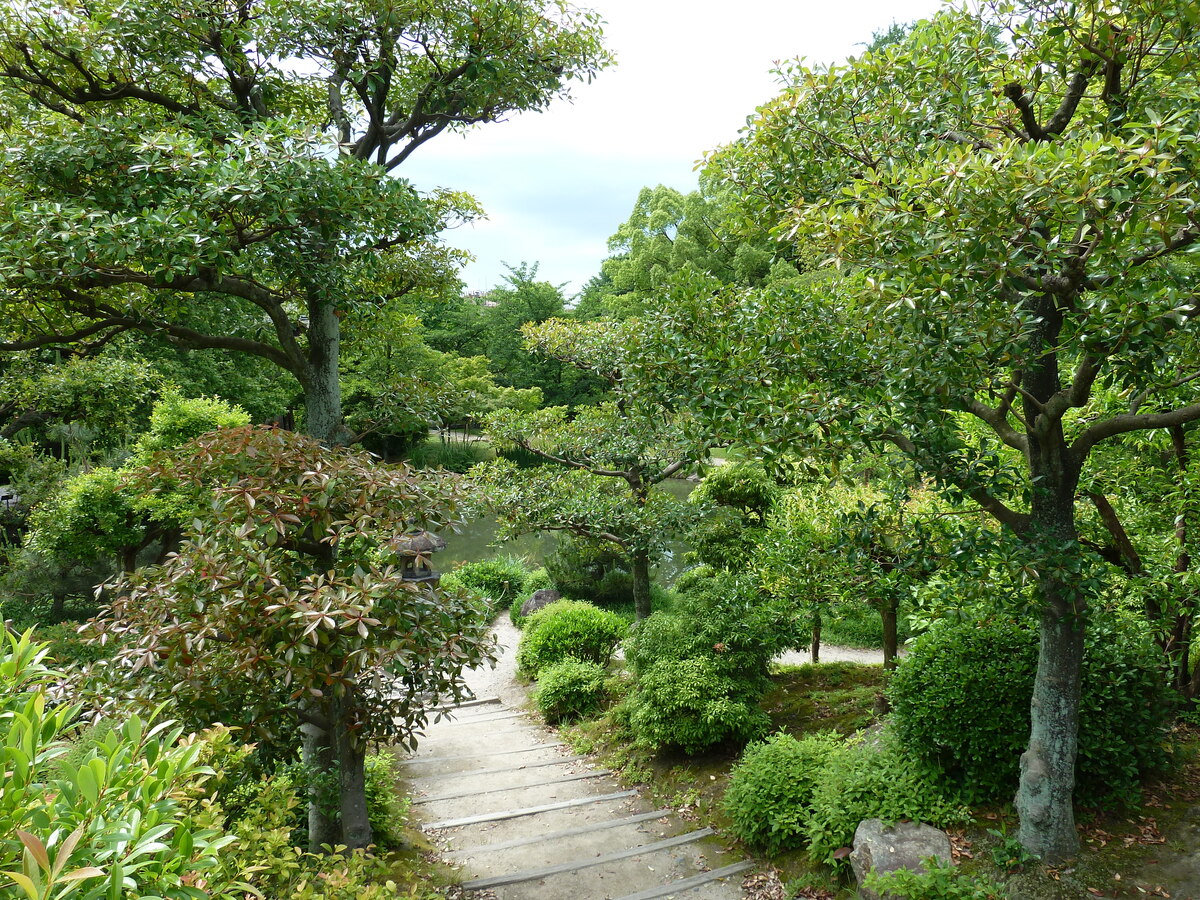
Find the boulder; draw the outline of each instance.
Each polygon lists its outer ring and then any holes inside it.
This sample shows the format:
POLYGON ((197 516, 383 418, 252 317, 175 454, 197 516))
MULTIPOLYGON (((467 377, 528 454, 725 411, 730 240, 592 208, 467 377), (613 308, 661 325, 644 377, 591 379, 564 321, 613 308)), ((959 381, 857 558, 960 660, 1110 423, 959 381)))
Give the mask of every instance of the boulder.
POLYGON ((863 820, 856 829, 850 860, 862 900, 889 900, 888 895, 882 896, 862 886, 868 872, 887 874, 901 868, 923 872, 925 859, 932 857, 943 863, 952 863, 951 843, 946 833, 927 824, 911 822, 885 827, 879 818, 863 820))
POLYGON ((562 595, 556 590, 547 588, 535 591, 522 605, 520 609, 520 616, 524 618, 545 607, 561 599, 562 595))

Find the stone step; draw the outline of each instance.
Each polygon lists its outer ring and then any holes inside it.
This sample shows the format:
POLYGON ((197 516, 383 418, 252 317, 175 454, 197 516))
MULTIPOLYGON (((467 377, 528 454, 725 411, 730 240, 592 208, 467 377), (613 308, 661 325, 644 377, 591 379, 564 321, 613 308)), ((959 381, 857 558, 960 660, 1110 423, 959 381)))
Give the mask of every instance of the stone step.
POLYGON ((433 820, 457 818, 492 813, 506 809, 536 807, 557 802, 587 798, 619 791, 619 787, 614 780, 595 773, 585 773, 582 777, 546 784, 498 785, 497 791, 435 799, 415 805, 413 810, 419 810, 423 818, 433 820))
POLYGON ((655 900, 683 895, 689 900, 739 900, 743 896, 738 880, 728 881, 754 867, 752 862, 742 861, 667 883, 649 888, 616 899, 619 900, 655 900))
POLYGON ((575 807, 586 807, 591 805, 626 799, 637 796, 637 790, 625 790, 600 795, 586 796, 556 801, 528 807, 516 807, 471 815, 426 822, 421 825, 423 830, 445 829, 525 817, 575 807))
POLYGON ((715 833, 710 827, 645 844, 641 844, 592 856, 577 857, 564 862, 498 875, 472 879, 461 884, 465 890, 484 890, 515 883, 542 880, 555 875, 569 873, 595 867, 603 867, 610 863, 636 857, 644 857, 697 841, 715 833))
POLYGON ((449 775, 453 775, 452 781, 456 785, 461 785, 476 779, 487 779, 494 781, 493 776, 501 775, 510 776, 535 770, 577 766, 588 763, 588 757, 577 755, 564 755, 551 758, 540 758, 529 761, 513 761, 506 765, 500 765, 493 768, 477 768, 479 758, 468 758, 462 761, 465 767, 452 769, 429 765, 427 772, 420 774, 409 773, 406 779, 410 785, 420 788, 426 783, 444 783, 449 775))
MULTIPOLYGON (((611 794, 595 799, 590 803, 544 804, 526 815, 497 817, 493 814, 482 820, 436 830, 433 840, 445 850, 456 850, 516 840, 539 834, 550 834, 575 828, 596 825, 643 812, 648 809, 635 790, 614 790, 611 794)), ((423 817, 425 809, 415 808, 414 814, 423 817)))
POLYGON ((544 734, 533 726, 523 718, 505 720, 473 726, 457 726, 445 723, 431 728, 418 739, 418 747, 413 759, 420 760, 427 757, 485 755, 526 748, 537 744, 550 742, 544 734))
MULTIPOLYGON (((518 882, 497 884, 495 880, 484 881, 500 900, 600 900, 668 889, 664 896, 679 895, 701 885, 694 880, 710 867, 709 858, 724 864, 719 844, 706 844, 702 838, 684 834, 677 843, 663 842, 629 849, 608 859, 598 858, 579 860, 566 869, 559 867, 550 872, 536 873, 518 882)), ((741 900, 741 885, 704 881, 705 886, 711 885, 723 893, 719 900, 741 900)))
POLYGON ((446 853, 448 859, 477 877, 509 875, 526 869, 548 867, 628 851, 633 855, 637 848, 675 837, 689 830, 687 825, 667 817, 670 812, 654 811, 644 814, 616 818, 554 831, 529 829, 532 836, 476 846, 468 846, 446 853))
POLYGON ((464 787, 455 782, 455 789, 446 793, 430 795, 418 794, 411 802, 416 805, 436 803, 467 798, 477 800, 481 797, 492 794, 522 791, 538 788, 545 788, 549 796, 553 796, 559 785, 577 781, 608 776, 612 774, 609 770, 581 771, 547 778, 545 773, 514 770, 509 776, 523 779, 513 783, 484 788, 476 787, 464 787), (527 774, 530 780, 524 780, 527 774))

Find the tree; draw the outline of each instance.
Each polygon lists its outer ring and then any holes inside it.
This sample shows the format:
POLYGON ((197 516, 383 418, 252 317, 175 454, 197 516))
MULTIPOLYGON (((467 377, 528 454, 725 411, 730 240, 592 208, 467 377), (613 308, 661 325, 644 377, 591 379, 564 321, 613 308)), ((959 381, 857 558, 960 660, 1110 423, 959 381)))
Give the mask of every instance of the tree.
POLYGON ((364 847, 372 840, 364 790, 364 764, 368 741, 387 739, 411 746, 438 701, 463 698, 462 672, 488 658, 487 623, 478 602, 405 577, 401 564, 405 540, 419 530, 449 525, 458 501, 455 476, 381 465, 366 454, 327 449, 312 440, 285 431, 246 427, 210 433, 173 453, 162 454, 139 474, 139 483, 149 491, 165 480, 211 490, 215 500, 198 518, 181 549, 162 564, 137 570, 119 582, 119 595, 97 625, 100 636, 126 638, 115 658, 120 673, 162 673, 143 682, 144 690, 208 709, 215 718, 244 713, 248 721, 278 732, 289 722, 302 724, 309 760, 322 776, 336 778, 339 815, 331 816, 314 784, 309 816, 310 843, 364 847), (250 688, 251 710, 221 709, 220 699, 232 684, 250 688))
POLYGON ((1089 606, 1103 574, 1078 539, 1076 495, 1082 477, 1099 459, 1093 448, 1135 431, 1173 428, 1200 418, 1195 392, 1197 291, 1179 257, 1200 245, 1196 206, 1200 15, 1193 4, 1163 0, 1110 4, 1027 1, 985 6, 981 14, 945 11, 904 38, 843 67, 785 69, 785 93, 757 111, 741 141, 717 154, 712 164, 737 184, 771 187, 753 195, 797 241, 809 243, 847 274, 756 294, 681 288, 656 337, 667 343, 654 364, 698 401, 690 403, 715 425, 761 426, 780 441, 838 438, 892 442, 951 497, 969 497, 1017 538, 1014 565, 1033 587, 1041 634, 1031 731, 1016 802, 1023 845, 1050 863, 1072 857, 1078 846, 1072 807, 1083 640, 1089 606))
POLYGON ((611 255, 602 262, 602 279, 585 290, 587 312, 600 301, 608 314, 621 318, 637 314, 648 304, 653 304, 671 275, 684 270, 704 273, 727 283, 754 284, 761 282, 790 247, 771 238, 759 227, 749 231, 740 220, 740 209, 729 190, 720 188, 711 178, 701 175, 700 189, 686 194, 662 185, 642 188, 628 220, 607 241, 611 255))
POLYGON ((393 174, 417 149, 439 134, 545 107, 575 79, 589 79, 608 62, 595 15, 560 0, 479 0, 470 4, 295 0, 207 3, 109 0, 67 7, 49 0, 15 6, 0 25, 0 104, 6 110, 4 179, 0 186, 0 302, 8 332, 0 349, 94 345, 128 330, 154 334, 180 346, 253 354, 291 373, 303 392, 308 433, 326 442, 344 440, 338 372, 341 318, 355 304, 387 301, 411 291, 447 262, 428 248, 446 222, 475 214, 471 198, 446 191, 425 198, 393 174))
POLYGON ((519 389, 540 388, 547 403, 554 405, 574 405, 581 402, 593 402, 604 387, 594 377, 589 379, 587 371, 567 364, 553 356, 527 353, 522 328, 528 324, 537 324, 565 314, 565 300, 561 287, 537 279, 538 265, 523 264, 510 268, 504 284, 485 294, 484 325, 484 345, 492 370, 500 384, 519 389))
POLYGON ((487 417, 484 427, 493 438, 517 446, 551 464, 522 469, 501 458, 472 470, 508 533, 560 531, 614 545, 629 559, 637 618, 651 615, 650 566, 670 535, 682 531, 693 513, 690 507, 654 487, 700 457, 698 449, 686 443, 676 420, 664 408, 626 396, 623 363, 625 330, 616 322, 583 322, 555 319, 525 329, 530 348, 606 380, 614 390, 616 399, 576 410, 572 419, 564 406, 528 412, 504 410, 487 417))

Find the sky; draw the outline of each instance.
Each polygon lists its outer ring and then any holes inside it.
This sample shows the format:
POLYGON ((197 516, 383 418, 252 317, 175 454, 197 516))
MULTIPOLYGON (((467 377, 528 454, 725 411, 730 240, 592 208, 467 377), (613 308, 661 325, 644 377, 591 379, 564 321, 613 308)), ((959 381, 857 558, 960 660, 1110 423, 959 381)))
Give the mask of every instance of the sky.
POLYGON ((629 216, 641 187, 665 184, 687 193, 697 187, 696 163, 705 152, 735 139, 748 114, 779 91, 771 70, 776 62, 803 56, 809 63, 832 63, 860 52, 875 31, 930 15, 943 5, 938 0, 676 0, 577 0, 577 5, 595 8, 605 20, 605 42, 618 61, 589 84, 574 82, 571 102, 555 101, 544 112, 519 114, 508 121, 479 126, 462 135, 444 134, 419 149, 397 172, 423 190, 441 187, 469 191, 482 205, 488 218, 446 232, 447 243, 470 251, 476 258, 461 274, 469 290, 486 290, 501 283, 509 265, 538 263, 538 278, 564 285, 567 297, 575 295, 598 270, 607 252, 607 240, 629 216))

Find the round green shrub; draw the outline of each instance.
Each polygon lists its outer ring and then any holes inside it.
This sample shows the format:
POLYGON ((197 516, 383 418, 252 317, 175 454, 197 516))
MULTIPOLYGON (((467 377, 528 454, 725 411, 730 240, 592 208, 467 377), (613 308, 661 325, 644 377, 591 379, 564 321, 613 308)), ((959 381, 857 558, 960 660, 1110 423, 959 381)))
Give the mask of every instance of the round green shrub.
POLYGON ((729 742, 745 743, 762 736, 770 725, 769 717, 756 705, 762 686, 757 678, 746 680, 725 676, 711 657, 696 657, 688 659, 664 659, 641 673, 635 690, 629 697, 630 724, 639 744, 655 749, 667 747, 680 749, 689 754, 696 754, 718 744, 729 742))
POLYGON ((907 819, 944 827, 969 821, 969 811, 946 792, 941 783, 941 774, 935 768, 904 752, 896 741, 885 738, 874 744, 861 739, 849 741, 831 753, 824 768, 820 770, 811 798, 811 810, 804 825, 811 859, 836 867, 846 864, 834 857, 835 852, 852 843, 855 830, 862 820, 877 817, 890 824, 907 819))
POLYGON ((593 662, 587 662, 568 657, 544 669, 539 678, 534 700, 539 710, 549 723, 555 723, 570 718, 582 717, 594 712, 598 709, 605 694, 605 673, 603 667, 593 662))
MULTIPOLYGON (((900 739, 911 751, 938 765, 973 803, 1008 797, 1017 789, 1020 755, 1029 740, 1032 689, 1037 664, 1038 642, 1036 630, 1013 622, 949 623, 920 638, 892 677, 888 690, 900 739)), ((1104 621, 1089 623, 1083 665, 1076 798, 1084 802, 1108 802, 1133 799, 1142 775, 1163 762, 1162 740, 1169 705, 1165 683, 1153 647, 1138 633, 1104 621)))
POLYGON ((804 824, 811 810, 811 799, 820 772, 842 744, 842 738, 834 732, 818 733, 799 739, 780 731, 763 742, 751 744, 731 771, 729 785, 723 800, 724 810, 731 820, 733 833, 751 848, 771 856, 804 846, 805 841, 804 824))
POLYGON ((757 461, 743 461, 711 469, 689 498, 693 503, 708 502, 735 510, 751 524, 761 524, 778 501, 780 489, 762 464, 757 461))
POLYGON ((511 555, 462 564, 446 576, 456 585, 460 585, 479 595, 489 598, 493 614, 510 606, 516 598, 523 597, 528 590, 527 583, 530 573, 524 562, 511 555))
POLYGON ((786 603, 765 598, 756 591, 743 589, 732 577, 707 570, 709 575, 687 577, 681 591, 677 585, 677 595, 671 612, 656 612, 636 625, 624 645, 626 660, 630 668, 638 674, 666 659, 710 658, 719 672, 738 680, 766 679, 770 659, 796 642, 797 624, 794 610, 786 603))
POLYGON ((527 621, 519 644, 517 659, 519 672, 534 678, 551 665, 569 657, 606 666, 626 632, 626 625, 619 616, 582 601, 561 600, 536 612, 527 621))

